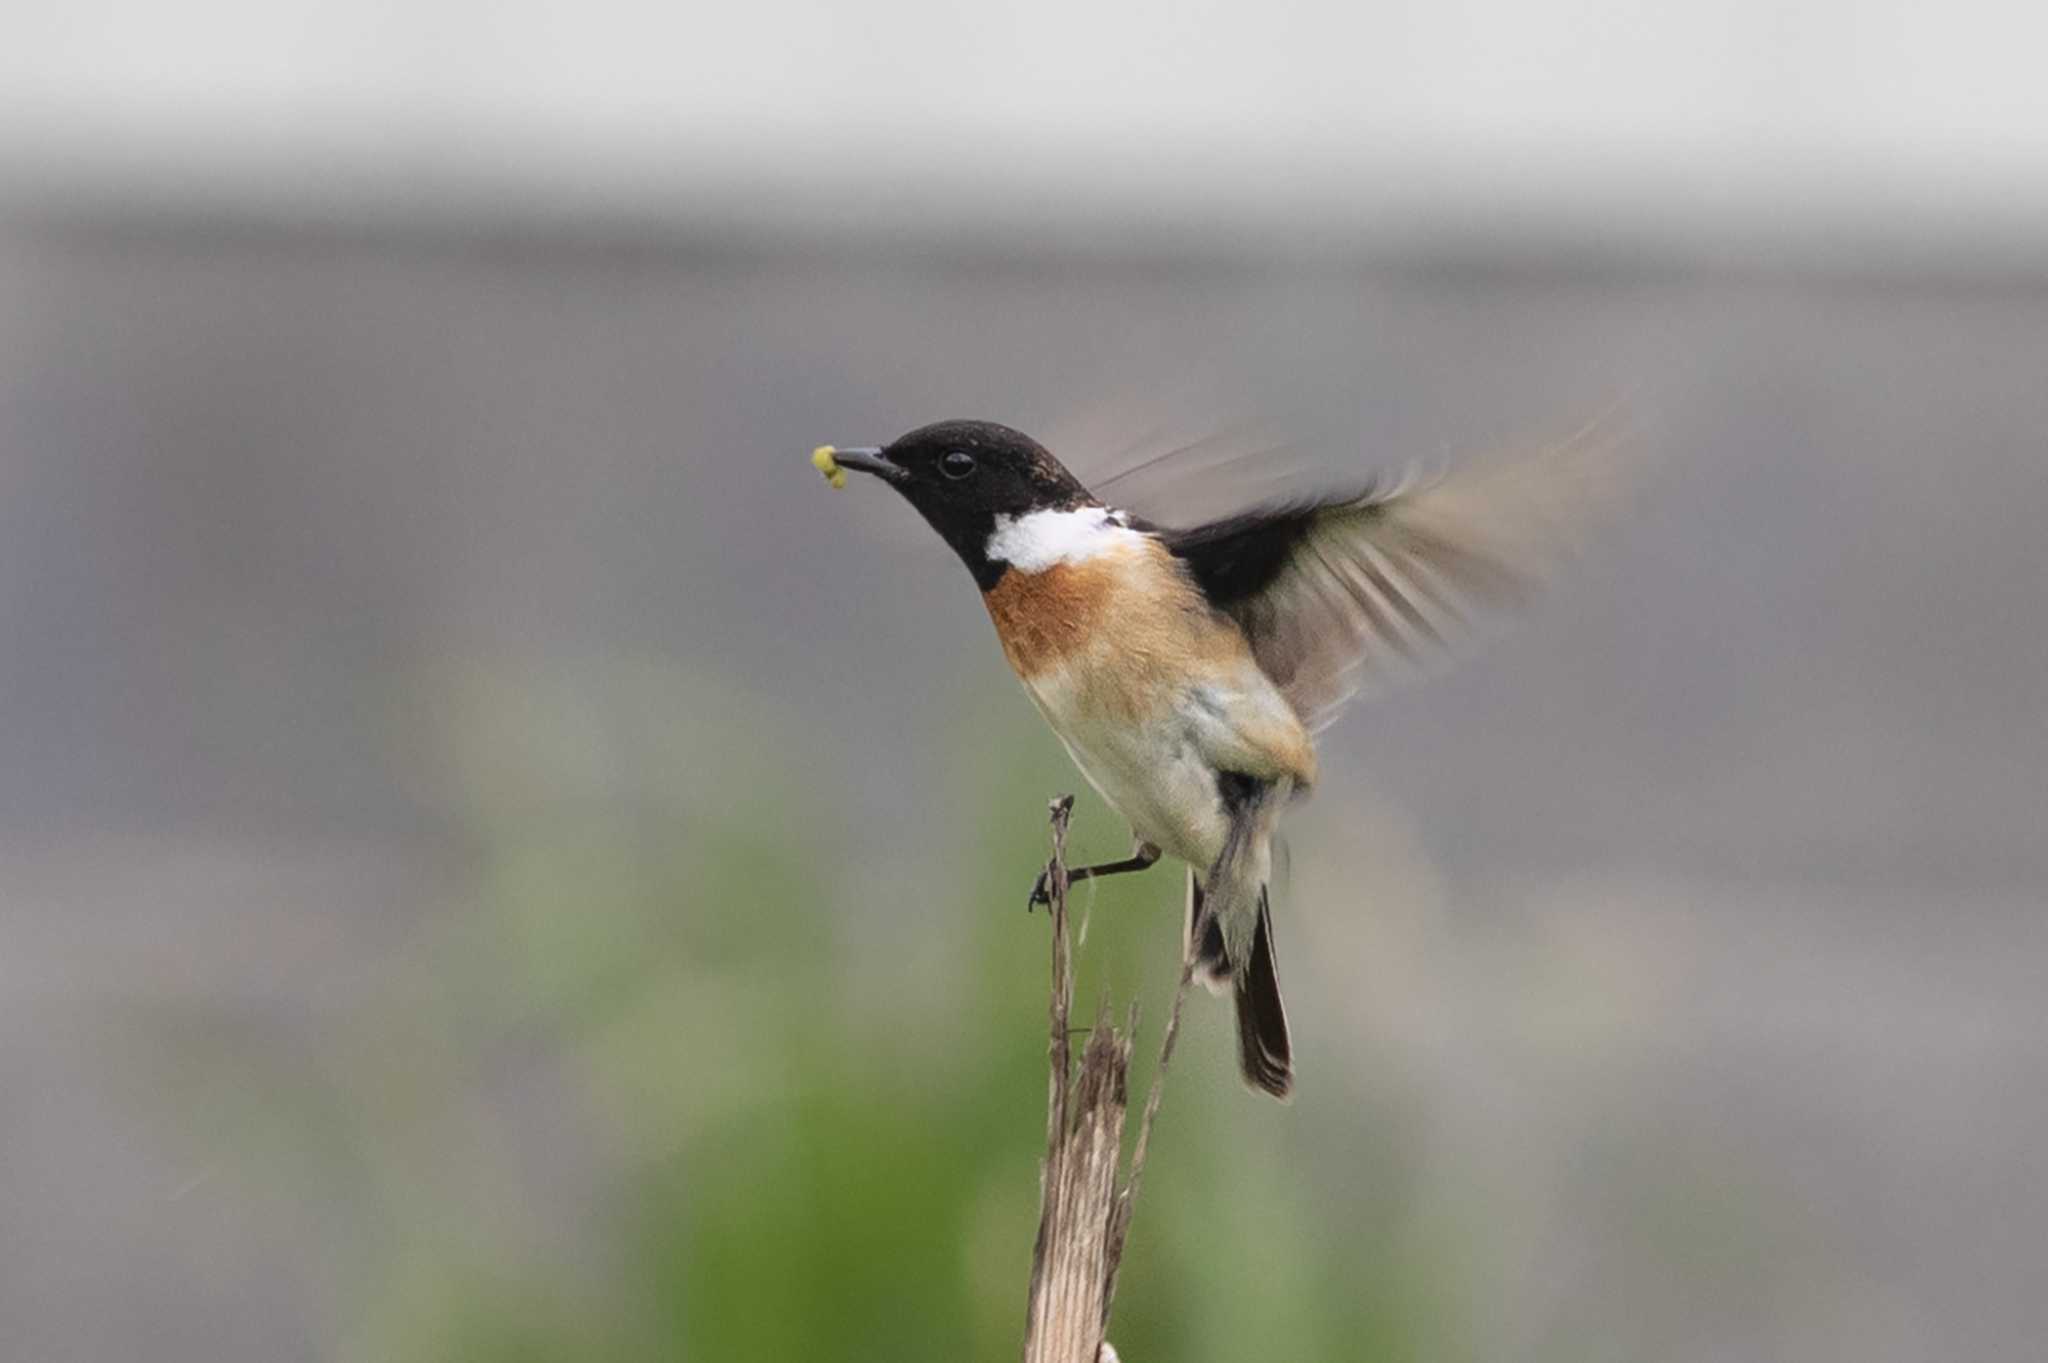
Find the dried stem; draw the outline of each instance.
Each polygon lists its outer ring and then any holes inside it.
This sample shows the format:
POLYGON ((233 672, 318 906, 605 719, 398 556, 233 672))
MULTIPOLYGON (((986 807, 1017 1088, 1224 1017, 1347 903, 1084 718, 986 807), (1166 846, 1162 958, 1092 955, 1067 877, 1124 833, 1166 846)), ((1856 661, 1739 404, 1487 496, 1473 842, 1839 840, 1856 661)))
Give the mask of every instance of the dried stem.
POLYGON ((1024 1355, 1026 1363, 1113 1363, 1115 1353, 1104 1340, 1124 1249, 1192 971, 1192 958, 1184 960, 1126 1180, 1117 1179, 1128 1106, 1128 1070, 1138 1011, 1133 1003, 1121 1035, 1112 1024, 1106 999, 1099 1008, 1075 1080, 1069 1035, 1073 982, 1067 903, 1066 835, 1073 803, 1071 795, 1051 802, 1051 858, 1047 872, 1052 927, 1047 1146, 1041 1189, 1041 1214, 1034 1251, 1024 1355))

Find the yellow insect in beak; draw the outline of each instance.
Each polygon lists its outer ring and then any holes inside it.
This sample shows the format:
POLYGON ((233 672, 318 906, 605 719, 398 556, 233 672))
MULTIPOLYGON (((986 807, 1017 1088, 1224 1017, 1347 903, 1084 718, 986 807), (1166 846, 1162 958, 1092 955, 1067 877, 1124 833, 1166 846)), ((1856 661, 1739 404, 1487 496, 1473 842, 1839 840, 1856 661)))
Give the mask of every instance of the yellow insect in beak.
POLYGON ((836 448, 830 445, 823 445, 816 448, 811 455, 811 463, 834 489, 844 489, 846 481, 845 473, 836 460, 836 448))

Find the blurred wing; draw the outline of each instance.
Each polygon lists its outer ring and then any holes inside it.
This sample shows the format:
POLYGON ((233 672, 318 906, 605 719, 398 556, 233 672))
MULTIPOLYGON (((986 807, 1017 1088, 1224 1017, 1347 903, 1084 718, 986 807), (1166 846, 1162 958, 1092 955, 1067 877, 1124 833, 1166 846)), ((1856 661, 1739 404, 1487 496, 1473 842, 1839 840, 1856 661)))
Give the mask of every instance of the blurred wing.
POLYGON ((1482 618, 1524 604, 1576 548, 1582 529, 1613 506, 1620 487, 1619 436, 1597 437, 1589 430, 1565 444, 1520 460, 1488 464, 1426 481, 1413 478, 1371 486, 1353 495, 1274 505, 1188 529, 1160 532, 1213 602, 1242 627, 1261 666, 1312 730, 1323 726, 1368 682, 1446 659, 1482 618))

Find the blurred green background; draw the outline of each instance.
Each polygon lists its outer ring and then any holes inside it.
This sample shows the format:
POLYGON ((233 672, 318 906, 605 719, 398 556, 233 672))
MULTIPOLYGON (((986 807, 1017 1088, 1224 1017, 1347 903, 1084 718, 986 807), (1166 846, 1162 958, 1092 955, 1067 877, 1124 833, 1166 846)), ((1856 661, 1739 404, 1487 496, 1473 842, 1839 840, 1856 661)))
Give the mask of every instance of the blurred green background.
MULTIPOLYGON (((770 714, 671 665, 610 659, 547 681, 459 670, 434 678, 453 721, 421 766, 449 774, 469 857, 459 893, 383 947, 362 995, 320 1026, 278 1033, 206 1001, 123 1009, 124 1050, 163 1135, 204 1163, 192 1197, 223 1176, 239 1196, 316 1203, 324 1209, 317 1288, 339 1303, 338 1352, 359 1358, 946 1357, 1006 1355, 1019 1341, 1042 1148, 1048 917, 1022 913, 1023 892, 1046 851, 1041 791, 1072 786, 1071 774, 1021 727, 973 739, 959 718, 935 722, 930 740, 964 757, 925 807, 897 807, 942 856, 928 889, 846 887, 848 864, 860 864, 861 819, 832 809, 794 760, 739 764, 741 750, 785 751, 801 717, 770 714), (526 1165, 494 1093, 510 1085, 575 1152, 572 1260, 562 1261, 563 1171, 526 1165), (908 891, 953 921, 910 921, 885 897, 908 891), (719 772, 709 807, 673 773, 719 772)), ((1375 1085, 1334 1075, 1297 1110, 1254 1102, 1233 1083, 1224 1010, 1199 1006, 1158 1134, 1161 1150, 1128 1268, 1117 1333, 1126 1349, 1162 1356, 1249 1356, 1282 1338, 1294 1349, 1390 1357, 1470 1355, 1453 1306, 1461 1272, 1457 1208, 1419 1208, 1400 1186, 1422 1151, 1375 1085)), ((1175 971, 1179 882, 1164 875, 1133 893, 1083 898, 1080 998, 1142 999, 1151 1052, 1175 971)), ((1123 834, 1099 808, 1077 823, 1078 846, 1113 847, 1123 834)))
MULTIPOLYGON (((451 675, 445 770, 455 773, 473 859, 462 900, 392 945, 371 989, 337 1025, 293 1038, 241 1027, 206 1005, 143 1009, 128 1021, 154 1038, 140 1067, 171 1127, 257 1196, 315 1199, 332 1210, 321 1286, 344 1301, 340 1352, 364 1358, 941 1357, 1006 1355, 1018 1346, 1042 1154, 1048 918, 1021 912, 1023 890, 1046 851, 1040 791, 1073 785, 1069 772, 1021 728, 975 743, 957 719, 936 724, 932 740, 968 755, 928 807, 901 810, 946 857, 922 898, 955 921, 923 925, 841 886, 861 828, 825 804, 801 771, 736 767, 734 749, 770 746, 803 720, 759 714, 676 668, 611 660, 548 684, 481 673, 451 675), (538 1187, 476 1091, 511 1081, 603 1171, 579 1170, 575 1263, 554 1258, 562 1188, 538 1187), (707 809, 670 775, 709 766, 730 780, 707 809), (707 734, 706 707, 740 723, 707 734)), ((1158 1135, 1162 1150, 1129 1266, 1117 1333, 1126 1349, 1164 1356, 1249 1356, 1281 1337, 1294 1349, 1400 1357, 1469 1355, 1452 1303, 1461 1268, 1453 1208, 1418 1208, 1399 1186, 1420 1152, 1367 1084, 1339 1078, 1305 1101, 1312 1138, 1295 1111, 1252 1102, 1231 1080, 1229 1026, 1214 1006, 1199 1009, 1158 1135)), ((1085 899, 1080 997, 1144 1001, 1150 1052, 1172 983, 1179 884, 1159 876, 1141 892, 1085 899)), ((1123 832, 1099 809, 1076 825, 1079 846, 1113 847, 1123 832)))

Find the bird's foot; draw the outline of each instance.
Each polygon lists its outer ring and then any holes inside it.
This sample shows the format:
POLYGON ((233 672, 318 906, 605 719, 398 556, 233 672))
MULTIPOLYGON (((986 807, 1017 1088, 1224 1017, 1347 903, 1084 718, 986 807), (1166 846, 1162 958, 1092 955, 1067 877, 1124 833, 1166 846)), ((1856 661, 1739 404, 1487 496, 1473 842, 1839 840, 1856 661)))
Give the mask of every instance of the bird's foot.
POLYGON ((1051 903, 1050 884, 1053 866, 1049 861, 1038 875, 1027 899, 1027 913, 1033 913, 1037 907, 1043 905, 1049 907, 1051 903))

